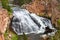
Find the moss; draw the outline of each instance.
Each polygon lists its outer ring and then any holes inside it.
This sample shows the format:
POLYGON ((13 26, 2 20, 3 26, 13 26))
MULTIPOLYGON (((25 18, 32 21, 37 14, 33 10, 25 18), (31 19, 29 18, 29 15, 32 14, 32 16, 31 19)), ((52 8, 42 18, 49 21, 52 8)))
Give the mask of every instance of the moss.
POLYGON ((19 37, 18 40, 28 40, 28 38, 25 34, 24 32, 23 35, 17 36, 19 37))
POLYGON ((12 34, 12 40, 18 40, 18 35, 14 34, 12 34))

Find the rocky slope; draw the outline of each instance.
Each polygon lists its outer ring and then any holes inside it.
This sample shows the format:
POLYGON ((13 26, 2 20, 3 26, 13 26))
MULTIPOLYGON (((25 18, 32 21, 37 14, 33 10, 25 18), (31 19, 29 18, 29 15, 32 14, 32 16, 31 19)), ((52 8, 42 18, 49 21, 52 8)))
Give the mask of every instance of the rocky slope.
POLYGON ((46 0, 35 0, 30 3, 26 5, 21 6, 23 7, 30 11, 31 12, 36 13, 36 14, 41 16, 50 17, 52 22, 52 25, 53 23, 56 27, 57 26, 57 22, 59 18, 60 20, 60 13, 58 9, 60 8, 58 6, 59 4, 57 0, 48 0, 50 1, 46 0))

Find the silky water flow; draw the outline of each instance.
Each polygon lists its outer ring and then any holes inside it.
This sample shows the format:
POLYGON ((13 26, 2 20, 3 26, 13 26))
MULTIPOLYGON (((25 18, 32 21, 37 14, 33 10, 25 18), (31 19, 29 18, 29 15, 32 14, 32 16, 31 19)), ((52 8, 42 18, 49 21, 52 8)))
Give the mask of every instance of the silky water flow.
POLYGON ((52 36, 56 33, 57 30, 53 27, 50 20, 46 18, 42 17, 39 16, 34 13, 30 13, 28 10, 17 7, 13 7, 12 10, 13 8, 13 16, 11 24, 11 26, 14 32, 18 35, 23 35, 23 31, 26 35, 31 34, 40 34, 44 35, 45 34, 52 36))

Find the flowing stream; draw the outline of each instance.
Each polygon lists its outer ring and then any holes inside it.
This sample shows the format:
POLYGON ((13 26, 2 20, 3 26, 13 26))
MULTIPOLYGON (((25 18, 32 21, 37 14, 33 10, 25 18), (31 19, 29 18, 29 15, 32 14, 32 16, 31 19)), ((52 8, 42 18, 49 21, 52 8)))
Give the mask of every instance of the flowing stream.
POLYGON ((49 19, 38 16, 34 13, 30 13, 28 10, 17 7, 13 7, 12 10, 13 8, 13 15, 12 22, 12 26, 11 24, 13 31, 14 29, 14 33, 15 31, 17 35, 23 35, 23 31, 26 35, 33 34, 38 34, 36 35, 41 34, 39 35, 43 34, 42 35, 46 34, 52 36, 56 33, 57 30, 53 27, 50 20, 49 19))

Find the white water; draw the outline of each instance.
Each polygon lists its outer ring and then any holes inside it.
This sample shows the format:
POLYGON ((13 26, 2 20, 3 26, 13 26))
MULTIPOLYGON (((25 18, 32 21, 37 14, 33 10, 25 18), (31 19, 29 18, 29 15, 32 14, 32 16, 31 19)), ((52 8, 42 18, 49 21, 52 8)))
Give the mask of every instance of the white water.
MULTIPOLYGON (((12 22, 12 27, 15 32, 19 35, 22 35, 24 31, 25 34, 32 34, 30 33, 39 34, 44 34, 46 30, 46 26, 47 27, 52 30, 54 31, 49 32, 51 33, 47 32, 48 35, 55 34, 56 30, 52 25, 50 20, 46 18, 40 17, 35 14, 31 13, 29 13, 29 11, 25 9, 21 9, 21 8, 16 7, 14 8, 13 9, 13 17, 14 15, 12 22)), ((49 30, 48 29, 48 31, 49 31, 49 30)))

